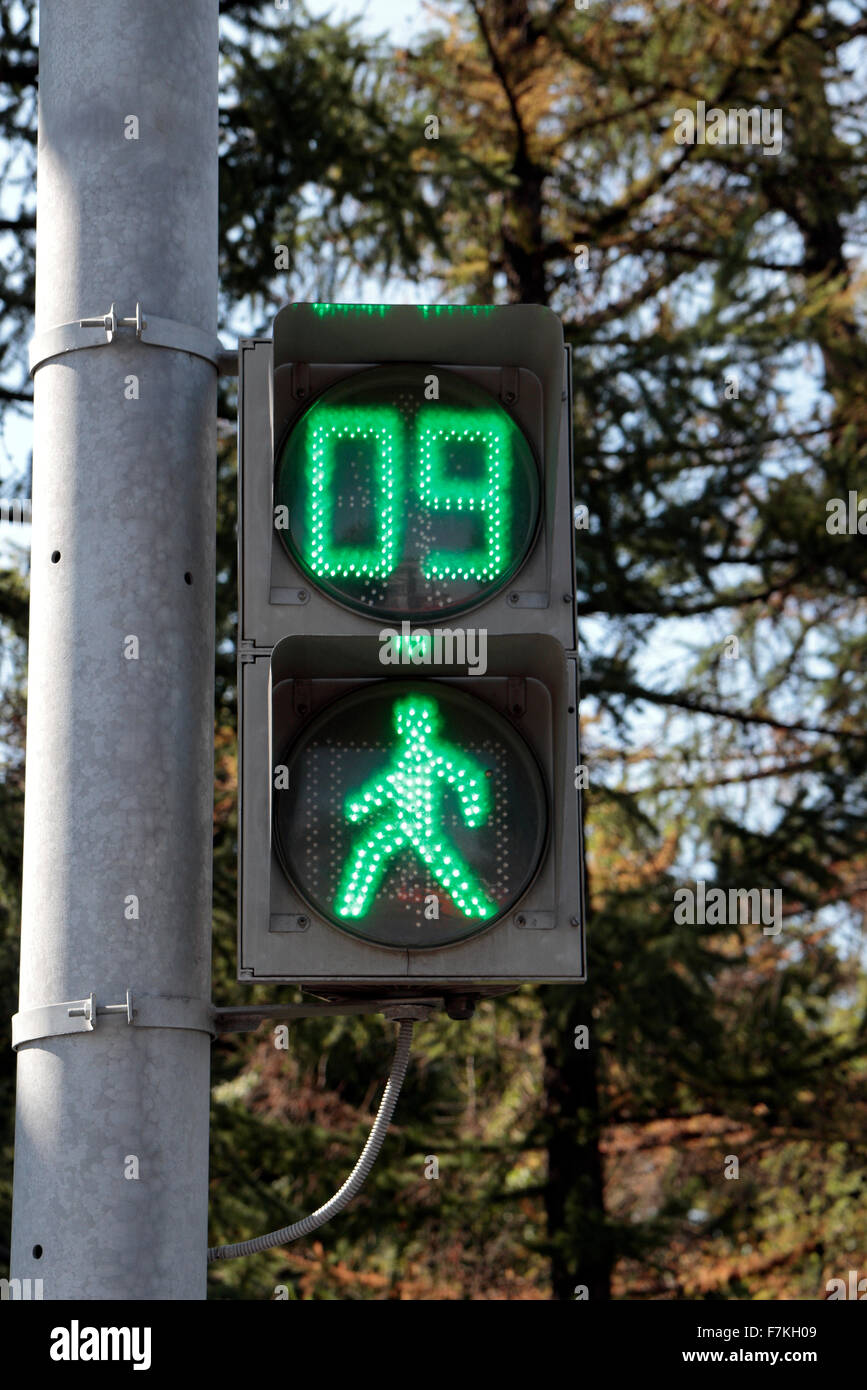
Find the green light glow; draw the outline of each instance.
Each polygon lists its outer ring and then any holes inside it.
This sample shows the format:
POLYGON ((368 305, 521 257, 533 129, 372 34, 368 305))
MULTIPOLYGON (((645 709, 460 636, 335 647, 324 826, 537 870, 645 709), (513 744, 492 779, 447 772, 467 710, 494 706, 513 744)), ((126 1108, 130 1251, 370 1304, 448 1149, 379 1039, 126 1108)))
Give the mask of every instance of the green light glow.
POLYGON ((487 316, 493 312, 496 306, 482 305, 425 305, 409 306, 382 304, 371 304, 316 302, 309 305, 299 304, 291 307, 303 309, 309 306, 318 317, 328 317, 336 315, 363 315, 384 317, 389 310, 401 308, 413 308, 426 319, 431 315, 435 317, 460 315, 487 316))
POLYGON ((345 919, 361 919, 370 908, 390 860, 407 849, 413 849, 460 912, 466 917, 486 919, 498 910, 486 895, 481 883, 453 845, 443 836, 440 820, 440 801, 447 786, 457 795, 463 820, 471 829, 486 822, 491 810, 491 794, 483 772, 477 761, 438 736, 441 719, 438 703, 431 696, 418 694, 395 700, 392 719, 398 736, 391 763, 345 800, 345 817, 354 824, 366 819, 365 831, 351 844, 335 903, 336 914, 345 919))
POLYGON ((424 572, 427 578, 473 579, 488 582, 500 575, 511 557, 504 552, 504 539, 509 522, 509 495, 504 483, 504 469, 508 473, 510 462, 510 446, 501 417, 493 412, 465 410, 436 415, 434 423, 425 424, 425 412, 420 412, 418 424, 418 452, 420 463, 420 497, 424 506, 433 511, 445 510, 466 511, 483 516, 485 524, 485 546, 484 550, 440 551, 429 554, 424 564, 424 572), (451 442, 484 444, 486 462, 485 477, 480 480, 465 479, 459 482, 447 474, 444 464, 445 446, 451 442))
POLYGON ((400 414, 390 406, 334 407, 322 413, 310 425, 311 486, 309 495, 310 564, 316 574, 322 576, 388 576, 394 568, 398 538, 397 531, 400 515, 400 472, 394 465, 400 461, 400 442, 403 433, 400 414), (334 514, 339 489, 335 484, 338 442, 355 440, 374 445, 379 544, 368 547, 337 545, 333 542, 334 514))
POLYGON ((431 314, 435 317, 459 315, 470 315, 476 317, 482 316, 486 317, 494 311, 495 306, 486 306, 470 305, 462 306, 440 305, 423 305, 418 307, 420 313, 426 318, 431 314))
MULTIPOLYGON (((343 304, 324 302, 317 302, 310 306, 315 314, 319 317, 327 317, 342 314, 347 315, 351 314, 383 317, 388 309, 393 306, 382 304, 343 304)), ((297 307, 306 307, 302 305, 297 307)))

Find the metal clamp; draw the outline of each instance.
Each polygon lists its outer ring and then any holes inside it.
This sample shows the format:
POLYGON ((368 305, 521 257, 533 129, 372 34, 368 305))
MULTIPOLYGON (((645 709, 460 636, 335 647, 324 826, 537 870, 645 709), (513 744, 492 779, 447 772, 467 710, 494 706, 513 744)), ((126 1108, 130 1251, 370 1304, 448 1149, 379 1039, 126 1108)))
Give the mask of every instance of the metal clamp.
POLYGON ((125 1004, 96 1005, 94 993, 83 999, 42 1006, 17 1013, 12 1017, 12 1046, 14 1050, 28 1042, 95 1030, 99 1017, 107 1015, 125 1015, 127 1024, 139 1027, 188 1029, 208 1033, 211 1037, 257 1029, 264 1021, 287 1022, 305 1018, 381 1014, 391 1019, 426 1019, 442 1009, 452 1018, 472 1017, 475 1000, 467 995, 449 999, 439 995, 416 997, 368 997, 327 1000, 307 1000, 299 1004, 269 1004, 220 1007, 200 998, 137 995, 134 1002, 131 991, 127 990, 125 1004))
POLYGON ((133 328, 137 340, 149 346, 184 351, 207 360, 219 369, 220 361, 226 354, 218 338, 202 330, 174 320, 144 314, 140 302, 136 303, 134 316, 118 317, 114 301, 107 314, 81 319, 57 326, 35 336, 29 345, 29 372, 31 376, 45 361, 80 349, 107 346, 114 342, 120 328, 133 328))
POLYGON ((84 1017, 85 1022, 84 1026, 86 1031, 91 1031, 95 1028, 98 1015, 126 1013, 127 1024, 132 1023, 134 1014, 131 992, 127 989, 125 1004, 96 1006, 94 994, 90 994, 87 999, 78 1004, 73 1004, 68 1007, 68 1018, 84 1017))
POLYGON ((15 1051, 24 1043, 77 1033, 90 1032, 95 1029, 99 1018, 106 1015, 125 1015, 127 1024, 139 1027, 184 1029, 205 1032, 213 1037, 216 1033, 213 1007, 209 1001, 184 997, 152 996, 138 995, 134 1001, 131 991, 127 989, 125 1004, 96 1005, 94 993, 82 999, 42 1006, 17 1013, 12 1017, 12 1046, 15 1051))

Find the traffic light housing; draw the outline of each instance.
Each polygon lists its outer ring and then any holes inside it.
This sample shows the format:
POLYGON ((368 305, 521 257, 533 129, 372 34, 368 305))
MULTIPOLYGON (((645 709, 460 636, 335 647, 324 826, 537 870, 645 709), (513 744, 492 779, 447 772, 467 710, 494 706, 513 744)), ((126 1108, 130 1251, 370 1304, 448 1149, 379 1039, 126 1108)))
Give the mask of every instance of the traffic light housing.
POLYGON ((321 993, 496 992, 524 981, 578 981, 585 978, 575 615, 569 358, 558 318, 542 306, 470 307, 292 304, 277 313, 272 339, 241 342, 239 409, 239 978, 290 981, 321 993))

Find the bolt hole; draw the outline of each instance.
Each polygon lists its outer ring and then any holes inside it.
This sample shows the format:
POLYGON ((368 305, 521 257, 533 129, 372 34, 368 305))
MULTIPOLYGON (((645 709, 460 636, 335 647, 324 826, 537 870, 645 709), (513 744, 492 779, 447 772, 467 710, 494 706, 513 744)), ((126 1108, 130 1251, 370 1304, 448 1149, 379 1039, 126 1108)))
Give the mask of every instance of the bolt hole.
POLYGON ((512 708, 512 712, 517 715, 521 713, 521 705, 515 704, 512 708))
POLYGON ((41 1244, 37 1244, 33 1246, 32 1254, 34 1259, 41 1259, 43 1254, 43 1248, 41 1244))
POLYGON ((192 575, 189 571, 184 573, 184 578, 186 585, 192 585, 192 575))
POLYGON ((571 714, 575 712, 575 707, 573 706, 569 706, 567 711, 571 714))
POLYGON ((61 560, 61 552, 58 550, 54 550, 51 555, 51 563, 56 564, 61 560))

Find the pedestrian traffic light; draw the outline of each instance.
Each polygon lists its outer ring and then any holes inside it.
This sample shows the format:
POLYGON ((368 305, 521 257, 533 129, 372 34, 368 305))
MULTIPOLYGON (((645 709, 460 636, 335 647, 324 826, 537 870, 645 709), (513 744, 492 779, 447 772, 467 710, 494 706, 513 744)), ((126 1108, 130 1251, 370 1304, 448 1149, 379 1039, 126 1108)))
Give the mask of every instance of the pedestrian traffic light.
POLYGON ((239 977, 291 981, 322 993, 496 992, 525 980, 578 981, 584 974, 580 829, 569 358, 557 316, 540 306, 470 307, 291 304, 277 313, 272 339, 241 342, 239 413, 239 977))

